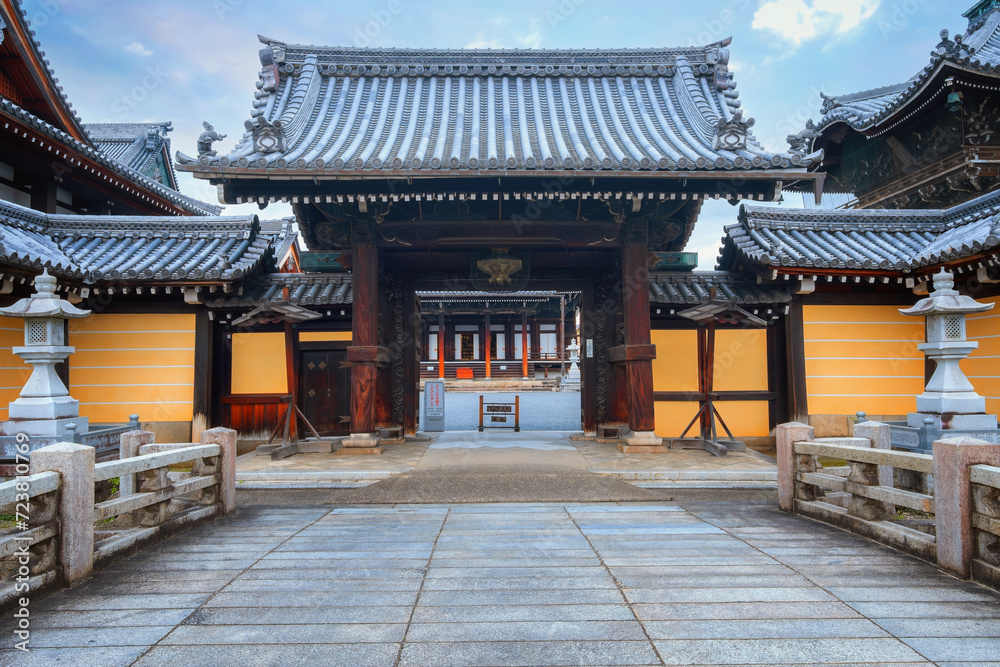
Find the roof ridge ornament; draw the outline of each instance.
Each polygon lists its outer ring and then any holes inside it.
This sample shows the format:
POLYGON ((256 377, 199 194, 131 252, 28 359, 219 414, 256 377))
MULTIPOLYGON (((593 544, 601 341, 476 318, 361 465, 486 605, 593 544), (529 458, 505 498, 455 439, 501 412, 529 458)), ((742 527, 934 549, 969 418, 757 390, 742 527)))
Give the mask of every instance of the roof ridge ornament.
POLYGON ((804 155, 808 154, 811 150, 813 142, 816 138, 820 137, 821 133, 812 119, 808 119, 804 129, 797 133, 787 135, 786 140, 790 147, 790 151, 797 154, 804 155))
POLYGON ((741 110, 736 112, 731 119, 720 118, 716 126, 716 134, 713 144, 713 150, 721 149, 733 151, 746 149, 749 136, 749 130, 755 123, 754 118, 743 119, 743 112, 741 110))
POLYGON ((225 139, 227 135, 218 133, 210 123, 203 121, 204 130, 199 137, 197 141, 198 157, 207 157, 217 156, 217 151, 212 149, 212 144, 225 139))
POLYGON ((933 55, 948 58, 958 58, 961 54, 962 44, 960 35, 956 35, 956 39, 954 42, 950 37, 950 30, 944 29, 940 31, 941 42, 935 48, 933 55))

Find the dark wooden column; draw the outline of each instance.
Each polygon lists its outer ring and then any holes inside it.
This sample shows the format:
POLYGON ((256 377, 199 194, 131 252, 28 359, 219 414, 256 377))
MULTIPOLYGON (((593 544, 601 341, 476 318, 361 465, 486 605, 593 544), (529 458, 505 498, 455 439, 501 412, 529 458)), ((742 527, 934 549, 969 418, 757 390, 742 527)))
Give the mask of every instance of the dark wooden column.
POLYGON ((352 320, 352 344, 348 349, 348 360, 351 364, 352 378, 351 422, 351 436, 345 439, 340 453, 365 453, 378 454, 382 451, 375 433, 375 409, 379 363, 386 363, 389 359, 388 351, 378 345, 378 324, 380 296, 378 286, 378 253, 370 228, 364 225, 357 225, 352 229, 353 243, 353 262, 352 273, 353 295, 352 320))
POLYGON ((806 379, 802 302, 795 301, 790 305, 789 312, 785 319, 785 327, 787 362, 789 405, 789 420, 808 424, 808 407, 806 379))
POLYGON ((193 399, 192 442, 199 442, 201 431, 211 428, 213 416, 212 411, 213 379, 213 353, 214 341, 213 328, 208 309, 200 306, 196 312, 195 329, 195 349, 193 399))
POLYGON ((655 357, 655 346, 651 345, 648 254, 647 249, 648 235, 646 222, 633 221, 626 224, 625 240, 622 252, 622 301, 624 317, 624 345, 609 351, 609 356, 613 362, 624 362, 628 405, 628 425, 631 433, 620 449, 625 452, 659 451, 663 442, 654 435, 655 424, 654 413, 652 361, 655 357))

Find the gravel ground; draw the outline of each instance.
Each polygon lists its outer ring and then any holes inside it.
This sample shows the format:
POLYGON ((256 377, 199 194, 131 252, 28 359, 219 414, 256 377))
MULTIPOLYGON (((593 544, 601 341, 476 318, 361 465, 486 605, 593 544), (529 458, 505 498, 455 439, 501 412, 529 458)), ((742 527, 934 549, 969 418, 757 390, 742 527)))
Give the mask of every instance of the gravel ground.
MULTIPOLYGON (((576 431, 581 430, 581 401, 579 392, 521 392, 519 393, 482 393, 486 402, 513 402, 515 396, 520 396, 521 430, 576 431)), ((445 428, 449 431, 465 431, 478 429, 478 413, 479 393, 453 392, 445 395, 445 428)), ((424 412, 423 391, 420 395, 421 417, 421 424, 425 423, 424 412)))

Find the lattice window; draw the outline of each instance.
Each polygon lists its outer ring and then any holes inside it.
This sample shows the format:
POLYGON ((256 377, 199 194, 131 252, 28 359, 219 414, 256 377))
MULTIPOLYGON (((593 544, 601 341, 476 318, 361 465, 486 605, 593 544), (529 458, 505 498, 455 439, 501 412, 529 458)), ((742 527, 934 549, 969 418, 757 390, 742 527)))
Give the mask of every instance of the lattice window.
POLYGON ((28 334, 28 344, 45 344, 48 342, 47 327, 45 322, 34 321, 29 323, 28 334))
POLYGON ((960 316, 948 316, 945 321, 945 337, 948 339, 962 339, 962 322, 963 318, 960 316))

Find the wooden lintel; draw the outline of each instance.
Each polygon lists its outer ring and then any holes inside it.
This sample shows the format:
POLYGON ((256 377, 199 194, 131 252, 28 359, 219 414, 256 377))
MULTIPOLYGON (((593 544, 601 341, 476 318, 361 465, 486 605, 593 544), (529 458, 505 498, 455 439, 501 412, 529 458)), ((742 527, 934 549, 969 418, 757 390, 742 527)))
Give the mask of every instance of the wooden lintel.
POLYGON ((649 361, 656 358, 655 345, 624 345, 608 349, 608 360, 614 363, 630 361, 649 361))
POLYGON ((379 346, 349 346, 347 349, 347 358, 348 362, 360 362, 365 363, 388 364, 391 360, 391 351, 387 348, 379 346))

